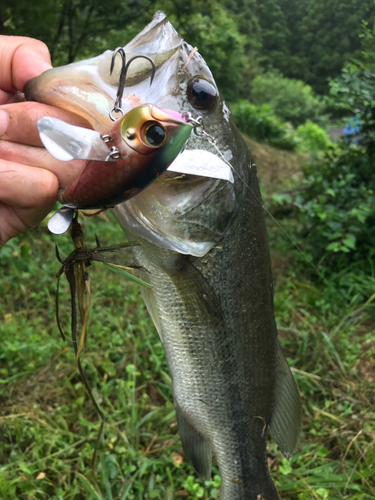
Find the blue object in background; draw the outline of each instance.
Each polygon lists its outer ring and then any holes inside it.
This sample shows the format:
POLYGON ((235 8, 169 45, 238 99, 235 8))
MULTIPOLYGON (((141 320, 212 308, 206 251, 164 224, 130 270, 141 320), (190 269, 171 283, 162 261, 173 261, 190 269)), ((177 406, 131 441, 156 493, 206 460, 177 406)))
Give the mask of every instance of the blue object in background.
POLYGON ((354 144, 358 143, 360 137, 359 134, 360 130, 358 118, 354 115, 345 125, 343 132, 344 140, 349 144, 354 144))
POLYGON ((347 122, 343 130, 343 134, 347 136, 347 135, 351 135, 358 134, 360 130, 359 123, 358 119, 354 116, 347 122))

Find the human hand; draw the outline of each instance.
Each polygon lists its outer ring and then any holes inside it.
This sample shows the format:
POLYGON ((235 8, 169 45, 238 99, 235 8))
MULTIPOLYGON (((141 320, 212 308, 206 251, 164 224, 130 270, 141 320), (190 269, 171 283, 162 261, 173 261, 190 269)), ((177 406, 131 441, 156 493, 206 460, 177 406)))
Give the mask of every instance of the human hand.
POLYGON ((38 224, 48 213, 54 204, 59 187, 64 187, 77 173, 82 163, 78 161, 66 163, 54 159, 43 147, 36 128, 36 123, 42 116, 52 116, 78 126, 89 126, 85 120, 64 110, 33 102, 25 102, 22 92, 27 81, 51 67, 50 56, 47 48, 42 42, 29 38, 4 36, 0 36, 0 202, 0 245, 5 243, 10 239, 38 224))

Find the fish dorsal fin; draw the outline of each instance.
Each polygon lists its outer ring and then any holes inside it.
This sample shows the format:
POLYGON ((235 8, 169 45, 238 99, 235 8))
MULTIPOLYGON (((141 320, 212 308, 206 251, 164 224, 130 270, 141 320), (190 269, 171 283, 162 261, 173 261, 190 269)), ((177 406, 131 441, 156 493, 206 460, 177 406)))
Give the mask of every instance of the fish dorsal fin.
POLYGON ((208 177, 226 180, 232 183, 234 182, 233 175, 230 166, 216 155, 204 150, 184 150, 173 162, 167 170, 179 173, 208 177))
POLYGON ((275 391, 276 395, 274 408, 269 428, 273 438, 279 447, 284 456, 288 459, 295 449, 297 444, 302 422, 302 412, 300 399, 297 387, 290 369, 279 344, 278 346, 278 354, 277 379, 275 391))
POLYGON ((205 439, 187 419, 175 399, 174 404, 179 432, 183 449, 186 456, 197 473, 205 480, 209 480, 211 476, 212 458, 212 450, 210 444, 205 439))
POLYGON ((60 161, 68 161, 74 159, 101 161, 116 161, 109 156, 110 151, 101 137, 100 133, 89 129, 71 125, 55 118, 45 117, 38 120, 37 125, 40 138, 43 144, 49 153, 60 161))

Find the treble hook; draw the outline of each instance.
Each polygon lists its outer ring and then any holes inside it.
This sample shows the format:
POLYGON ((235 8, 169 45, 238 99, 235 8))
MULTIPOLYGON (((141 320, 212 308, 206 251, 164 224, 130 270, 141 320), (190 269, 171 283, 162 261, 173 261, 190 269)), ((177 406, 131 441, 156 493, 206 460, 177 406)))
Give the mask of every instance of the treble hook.
POLYGON ((110 111, 109 116, 112 121, 116 120, 111 114, 120 112, 123 116, 124 113, 122 109, 122 99, 125 86, 126 78, 127 71, 131 62, 138 58, 143 58, 147 60, 151 63, 152 68, 152 72, 150 82, 150 87, 154 79, 156 68, 154 63, 150 57, 143 55, 138 55, 133 57, 126 63, 126 55, 124 49, 121 47, 117 47, 113 53, 111 62, 110 71, 111 76, 114 68, 116 55, 120 54, 122 61, 122 65, 120 74, 118 88, 114 108, 110 111))
POLYGON ((125 85, 126 69, 127 65, 126 64, 126 55, 124 50, 121 46, 115 49, 115 50, 112 56, 111 64, 110 69, 110 74, 111 76, 114 68, 116 54, 120 54, 122 61, 121 71, 120 74, 118 88, 114 107, 110 113, 109 116, 113 122, 112 112, 120 112, 123 114, 121 107, 122 103, 122 98, 125 85))

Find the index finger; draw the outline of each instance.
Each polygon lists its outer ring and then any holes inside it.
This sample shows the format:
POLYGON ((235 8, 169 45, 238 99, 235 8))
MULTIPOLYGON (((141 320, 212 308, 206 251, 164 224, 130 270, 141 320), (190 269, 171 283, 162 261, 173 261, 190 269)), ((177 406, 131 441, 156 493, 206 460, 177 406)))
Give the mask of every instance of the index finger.
POLYGON ((43 42, 30 38, 24 37, 0 35, 0 90, 11 93, 18 91, 22 92, 25 84, 30 79, 39 75, 43 72, 51 67, 51 61, 49 52, 47 47, 43 42))

